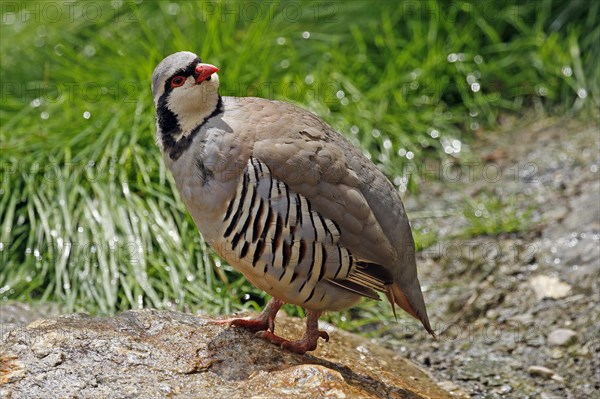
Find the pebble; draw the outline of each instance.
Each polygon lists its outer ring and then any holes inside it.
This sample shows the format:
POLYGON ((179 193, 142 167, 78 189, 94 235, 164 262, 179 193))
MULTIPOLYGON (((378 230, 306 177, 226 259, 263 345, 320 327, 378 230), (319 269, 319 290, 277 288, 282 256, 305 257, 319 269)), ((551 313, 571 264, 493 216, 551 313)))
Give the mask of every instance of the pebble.
POLYGON ((533 320, 533 315, 530 313, 521 313, 523 314, 518 314, 511 317, 509 319, 517 323, 524 324, 528 324, 532 322, 533 320))
POLYGON ((532 278, 529 282, 538 300, 541 300, 547 298, 557 299, 566 297, 571 291, 571 287, 569 284, 562 282, 559 278, 552 276, 539 275, 532 278))
POLYGON ((535 366, 530 366, 528 369, 528 373, 532 376, 538 376, 548 378, 550 378, 555 375, 555 372, 547 367, 534 365, 535 366))
POLYGON ((554 346, 566 346, 574 342, 576 338, 577 333, 570 329, 559 328, 554 330, 548 335, 547 340, 548 344, 554 346))
POLYGON ((547 379, 551 379, 558 382, 563 383, 565 382, 565 379, 561 376, 555 373, 555 371, 546 367, 542 366, 531 366, 527 369, 529 374, 534 377, 543 377, 547 379))
POLYGON ((493 388, 492 392, 499 395, 504 395, 513 391, 511 386, 507 384, 504 384, 494 389, 493 388))

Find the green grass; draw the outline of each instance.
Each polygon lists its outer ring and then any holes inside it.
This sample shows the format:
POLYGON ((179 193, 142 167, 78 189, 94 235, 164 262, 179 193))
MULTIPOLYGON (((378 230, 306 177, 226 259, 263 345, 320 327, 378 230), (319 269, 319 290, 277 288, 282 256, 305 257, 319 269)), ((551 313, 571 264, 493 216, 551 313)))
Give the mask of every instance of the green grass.
POLYGON ((482 193, 472 200, 467 203, 463 211, 463 215, 468 225, 461 231, 461 235, 465 237, 471 237, 484 236, 495 237, 505 234, 524 232, 528 230, 532 225, 532 219, 533 209, 531 204, 523 205, 516 197, 512 196, 506 198, 502 198, 497 194, 482 193))
MULTIPOLYGON (((68 8, 61 2, 8 2, 2 3, 0 79, 2 84, 0 116, 1 197, 0 202, 0 299, 58 301, 67 309, 109 314, 124 309, 146 306, 218 312, 231 312, 261 306, 265 297, 207 249, 180 200, 154 144, 154 113, 150 90, 151 71, 164 56, 179 50, 196 51, 205 61, 219 66, 223 95, 254 95, 296 102, 316 113, 363 148, 401 190, 415 190, 417 181, 404 172, 406 166, 429 157, 462 157, 455 142, 468 143, 475 131, 492 128, 502 114, 553 114, 594 115, 599 104, 598 42, 600 38, 599 2, 481 2, 302 2, 285 2, 256 9, 246 3, 205 3, 182 1, 177 7, 166 2, 79 2, 68 8)), ((365 303, 361 322, 349 312, 334 316, 346 329, 391 315, 390 307, 365 303)), ((431 233, 425 233, 420 248, 434 239, 431 233)))

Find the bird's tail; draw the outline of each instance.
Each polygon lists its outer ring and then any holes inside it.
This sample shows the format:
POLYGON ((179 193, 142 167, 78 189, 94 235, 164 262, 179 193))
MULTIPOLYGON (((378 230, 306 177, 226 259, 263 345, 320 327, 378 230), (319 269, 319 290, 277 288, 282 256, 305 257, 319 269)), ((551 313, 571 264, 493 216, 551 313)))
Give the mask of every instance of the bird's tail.
POLYGON ((386 295, 393 308, 394 315, 396 316, 395 305, 397 305, 409 314, 421 322, 426 330, 436 339, 436 335, 431 327, 420 288, 420 287, 417 281, 417 289, 412 291, 411 296, 413 299, 412 303, 400 286, 396 283, 387 286, 386 295))

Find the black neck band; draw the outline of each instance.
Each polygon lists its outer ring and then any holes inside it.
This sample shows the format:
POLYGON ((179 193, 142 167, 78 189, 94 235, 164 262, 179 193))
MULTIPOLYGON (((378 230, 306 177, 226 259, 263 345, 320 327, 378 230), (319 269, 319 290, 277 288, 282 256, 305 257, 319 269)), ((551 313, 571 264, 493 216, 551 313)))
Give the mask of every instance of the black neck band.
POLYGON ((178 140, 174 140, 176 136, 182 134, 182 131, 176 116, 166 105, 168 95, 166 92, 159 100, 157 110, 158 126, 161 132, 163 151, 167 152, 173 161, 177 160, 183 153, 183 152, 189 148, 192 143, 194 138, 209 119, 213 118, 224 111, 223 106, 222 97, 218 94, 218 101, 212 113, 206 117, 187 135, 178 140))

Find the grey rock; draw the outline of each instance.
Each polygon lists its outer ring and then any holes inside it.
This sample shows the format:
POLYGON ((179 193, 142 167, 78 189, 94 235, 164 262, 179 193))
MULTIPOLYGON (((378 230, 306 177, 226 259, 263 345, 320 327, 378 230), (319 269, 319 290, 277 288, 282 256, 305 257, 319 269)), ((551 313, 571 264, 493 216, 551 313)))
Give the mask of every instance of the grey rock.
POLYGON ((547 340, 548 344, 555 346, 565 346, 569 344, 574 342, 577 335, 577 333, 570 329, 558 328, 560 329, 553 330, 548 336, 547 340))
MULTIPOLYGON (((189 398, 193 397, 214 398, 288 397, 303 398, 455 398, 435 382, 425 371, 406 359, 363 338, 329 327, 331 339, 328 343, 321 342, 317 350, 304 356, 297 355, 257 338, 245 330, 213 323, 206 317, 169 311, 138 310, 125 312, 115 317, 91 317, 79 314, 38 320, 24 327, 15 328, 4 335, 0 344, 0 398, 62 398, 67 397, 90 398, 189 398)), ((287 337, 300 336, 303 328, 302 320, 283 317, 277 319, 277 333, 287 337)))

